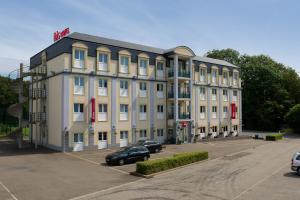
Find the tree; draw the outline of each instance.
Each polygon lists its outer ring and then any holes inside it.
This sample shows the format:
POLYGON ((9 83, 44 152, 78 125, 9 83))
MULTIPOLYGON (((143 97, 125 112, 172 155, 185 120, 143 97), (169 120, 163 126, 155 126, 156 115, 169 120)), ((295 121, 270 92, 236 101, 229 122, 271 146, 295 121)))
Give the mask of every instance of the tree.
POLYGON ((293 106, 287 114, 286 113, 285 119, 291 128, 298 133, 300 133, 300 104, 296 104, 298 105, 293 106))
POLYGON ((244 128, 254 130, 266 130, 270 131, 277 130, 285 123, 284 118, 285 115, 292 106, 299 102, 300 98, 300 79, 298 74, 293 69, 275 61, 268 56, 262 55, 251 56, 247 55, 240 55, 239 52, 232 49, 226 49, 222 50, 213 50, 208 52, 206 56, 213 58, 225 60, 234 64, 241 68, 241 75, 243 92, 242 90, 243 122, 244 128))

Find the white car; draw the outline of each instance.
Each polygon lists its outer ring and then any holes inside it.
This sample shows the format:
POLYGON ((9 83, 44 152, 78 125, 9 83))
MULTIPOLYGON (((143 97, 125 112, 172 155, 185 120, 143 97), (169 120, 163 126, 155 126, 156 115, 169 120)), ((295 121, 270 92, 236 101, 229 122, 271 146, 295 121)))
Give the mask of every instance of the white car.
POLYGON ((292 160, 291 166, 291 170, 297 172, 297 173, 300 177, 300 152, 296 152, 293 157, 292 160))

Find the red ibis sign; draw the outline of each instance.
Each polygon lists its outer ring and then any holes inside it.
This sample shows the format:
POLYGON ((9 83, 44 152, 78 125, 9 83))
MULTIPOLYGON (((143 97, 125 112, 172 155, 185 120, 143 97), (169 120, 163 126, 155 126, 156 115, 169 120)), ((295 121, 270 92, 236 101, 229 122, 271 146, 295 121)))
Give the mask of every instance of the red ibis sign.
POLYGON ((186 121, 181 121, 180 123, 182 127, 186 127, 188 124, 188 122, 186 121))
POLYGON ((53 37, 54 42, 55 42, 59 40, 69 34, 70 32, 69 28, 65 28, 64 30, 60 31, 58 31, 54 32, 53 37))
POLYGON ((92 107, 91 111, 92 109, 91 116, 91 122, 95 122, 95 98, 92 98, 91 101, 91 109, 92 107))
POLYGON ((235 119, 236 117, 236 107, 235 103, 232 103, 231 106, 231 119, 235 119))

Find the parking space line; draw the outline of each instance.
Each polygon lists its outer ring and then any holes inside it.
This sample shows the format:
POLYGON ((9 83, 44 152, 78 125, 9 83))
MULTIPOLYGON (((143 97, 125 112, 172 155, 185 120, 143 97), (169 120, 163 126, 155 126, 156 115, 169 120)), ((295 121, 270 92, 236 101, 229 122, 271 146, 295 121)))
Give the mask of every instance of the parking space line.
MULTIPOLYGON (((84 161, 88 162, 95 165, 101 165, 101 163, 96 162, 85 158, 79 157, 81 156, 74 155, 70 153, 65 153, 65 154, 70 156, 73 157, 77 158, 84 161)), ((108 166, 105 166, 108 168, 123 174, 130 174, 130 173, 116 168, 108 166)))
POLYGON ((17 197, 5 186, 0 180, 0 184, 4 189, 5 190, 6 190, 12 198, 12 199, 17 200, 18 200, 17 197))
POLYGON ((245 194, 249 191, 256 187, 258 185, 270 178, 279 172, 284 168, 290 165, 289 163, 279 168, 274 172, 270 175, 265 177, 254 184, 245 190, 243 191, 238 195, 231 200, 235 200, 239 198, 245 194))
POLYGON ((73 157, 77 158, 84 161, 91 163, 91 164, 100 165, 100 163, 93 161, 85 158, 79 157, 81 156, 74 155, 70 153, 66 153, 65 151, 65 154, 70 156, 73 157))
POLYGON ((140 179, 126 183, 116 186, 111 187, 106 189, 101 190, 91 193, 76 197, 70 199, 68 200, 73 200, 88 199, 93 197, 94 196, 107 191, 119 188, 121 187, 130 185, 134 183, 140 182, 144 180, 142 177, 141 179, 140 179))

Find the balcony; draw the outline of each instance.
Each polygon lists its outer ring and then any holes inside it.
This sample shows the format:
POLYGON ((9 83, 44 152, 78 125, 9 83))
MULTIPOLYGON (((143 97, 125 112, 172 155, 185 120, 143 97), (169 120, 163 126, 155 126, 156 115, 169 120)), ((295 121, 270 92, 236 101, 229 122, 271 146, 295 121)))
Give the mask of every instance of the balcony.
MULTIPOLYGON (((190 78, 190 72, 188 71, 180 71, 182 70, 178 71, 178 77, 189 78, 190 78)), ((168 77, 174 77, 174 71, 173 70, 169 70, 168 73, 168 77)))
POLYGON ((190 93, 182 92, 180 93, 178 93, 178 98, 190 98, 190 93))
POLYGON ((188 113, 180 113, 179 115, 179 119, 190 119, 190 114, 188 113))

